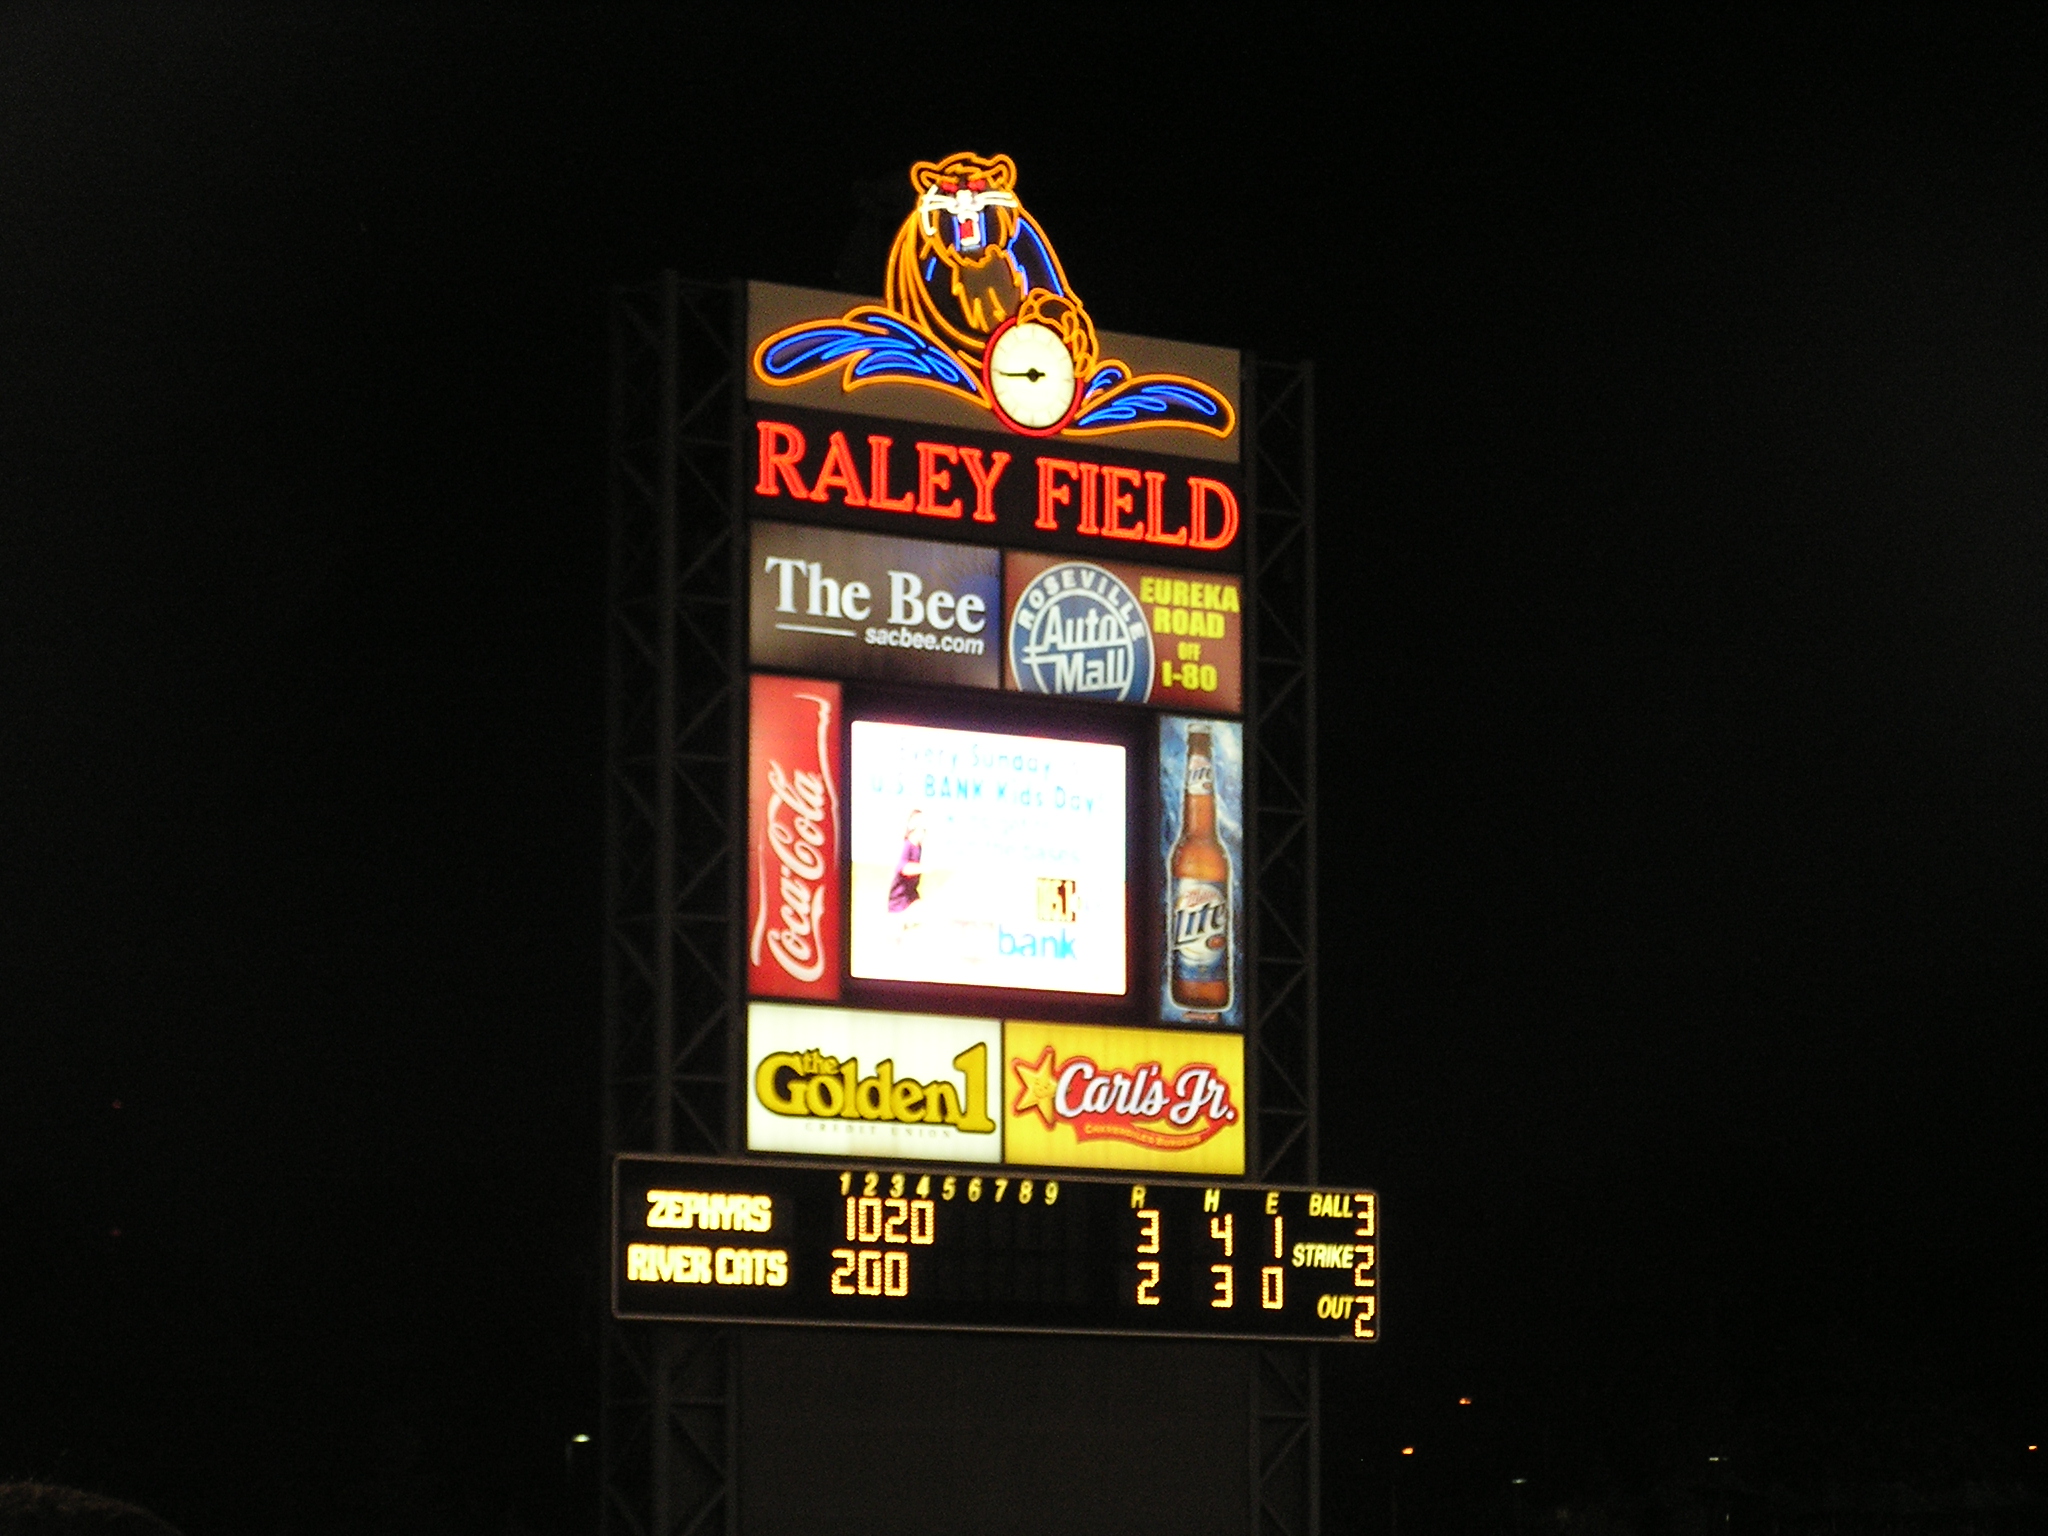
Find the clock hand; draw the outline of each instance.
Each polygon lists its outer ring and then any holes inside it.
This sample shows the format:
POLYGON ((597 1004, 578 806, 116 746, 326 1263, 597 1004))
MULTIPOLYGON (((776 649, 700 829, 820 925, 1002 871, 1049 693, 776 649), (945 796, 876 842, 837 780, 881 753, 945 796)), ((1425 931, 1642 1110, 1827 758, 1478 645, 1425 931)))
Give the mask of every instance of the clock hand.
POLYGON ((1049 376, 1040 370, 1033 368, 1021 372, 997 370, 998 376, 1023 378, 1034 383, 1049 376))

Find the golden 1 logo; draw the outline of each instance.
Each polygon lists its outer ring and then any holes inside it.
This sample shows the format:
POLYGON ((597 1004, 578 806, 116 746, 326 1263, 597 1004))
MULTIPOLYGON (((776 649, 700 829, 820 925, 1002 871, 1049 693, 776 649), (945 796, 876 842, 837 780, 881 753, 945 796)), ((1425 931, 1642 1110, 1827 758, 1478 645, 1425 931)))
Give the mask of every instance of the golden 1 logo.
POLYGON ((1001 1159, 999 1064, 1002 1032, 999 1021, 754 1002, 748 1010, 749 1062, 748 1149, 815 1154, 997 1162, 1001 1159))
POLYGON ((779 1116, 952 1126, 970 1134, 989 1134, 997 1128, 987 1113, 986 1076, 987 1046, 978 1042, 953 1059, 961 1081, 896 1076, 892 1059, 881 1059, 872 1075, 863 1076, 858 1058, 844 1059, 815 1049, 770 1053, 755 1072, 755 1093, 765 1108, 779 1116))
POLYGON ((1244 1171, 1244 1135, 1242 1118, 1243 1048, 1242 1037, 1209 1033, 1012 1022, 1005 1029, 1006 1156, 1012 1163, 1233 1173, 1244 1171))

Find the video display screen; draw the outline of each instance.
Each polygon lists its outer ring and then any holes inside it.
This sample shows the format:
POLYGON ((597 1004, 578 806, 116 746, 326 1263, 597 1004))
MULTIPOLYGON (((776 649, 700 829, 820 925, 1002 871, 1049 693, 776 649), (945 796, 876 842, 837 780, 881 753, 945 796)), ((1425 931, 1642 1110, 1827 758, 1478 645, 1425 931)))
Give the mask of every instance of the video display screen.
POLYGON ((1110 995, 1127 991, 1127 751, 1119 744, 855 719, 852 723, 848 797, 851 827, 850 973, 855 978, 1110 995))

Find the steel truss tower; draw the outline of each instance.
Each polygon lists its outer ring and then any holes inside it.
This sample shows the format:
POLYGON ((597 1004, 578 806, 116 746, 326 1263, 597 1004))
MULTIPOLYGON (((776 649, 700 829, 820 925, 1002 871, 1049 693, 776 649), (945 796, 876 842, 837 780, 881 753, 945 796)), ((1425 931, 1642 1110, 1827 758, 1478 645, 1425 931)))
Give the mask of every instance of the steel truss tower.
MULTIPOLYGON (((615 290, 611 307, 610 544, 606 622, 607 712, 603 1114, 605 1153, 636 1150, 722 1155, 737 1150, 736 1090, 743 995, 739 928, 744 889, 744 779, 747 682, 743 661, 741 565, 733 448, 742 301, 732 287, 683 282, 668 271, 652 284, 615 290)), ((601 1530, 638 1536, 737 1531, 737 1343, 728 1330, 620 1324, 607 1319, 603 1333, 599 1446, 601 1530)))
MULTIPOLYGON (((725 1155, 740 1151, 744 1057, 745 725, 744 498, 734 446, 743 405, 744 287, 684 281, 669 271, 650 284, 615 289, 612 297, 606 710, 603 1130, 606 1156, 629 1150, 725 1155)), ((1260 1179, 1313 1182, 1317 1174, 1315 622, 1313 379, 1309 366, 1246 360, 1243 391, 1248 568, 1254 595, 1247 621, 1247 713, 1255 746, 1246 763, 1250 1092, 1259 1112, 1247 1129, 1251 1171, 1260 1179)), ((606 1536, 738 1536, 738 1340, 732 1330, 605 1319, 601 1360, 600 1525, 606 1536)), ((1318 1365, 1311 1345, 1249 1349, 1249 1531, 1291 1535, 1319 1530, 1318 1365)))
MULTIPOLYGON (((1280 365, 1246 356, 1243 377, 1243 447, 1248 508, 1247 568, 1251 593, 1247 646, 1246 860, 1250 868, 1248 970, 1250 975, 1249 1092, 1256 1111, 1248 1132, 1248 1166, 1261 1181, 1314 1183, 1318 1178, 1317 1033, 1317 888, 1318 884, 1314 400, 1312 364, 1280 365)), ((1315 1345, 1257 1345, 1251 1367, 1252 1533, 1311 1533, 1320 1530, 1320 1371, 1315 1345)))

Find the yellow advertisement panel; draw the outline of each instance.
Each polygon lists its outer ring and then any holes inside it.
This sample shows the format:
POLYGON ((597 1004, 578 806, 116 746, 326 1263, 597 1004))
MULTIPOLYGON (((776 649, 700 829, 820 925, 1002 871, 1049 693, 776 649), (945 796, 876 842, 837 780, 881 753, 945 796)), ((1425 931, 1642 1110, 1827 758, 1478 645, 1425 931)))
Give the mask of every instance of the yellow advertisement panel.
POLYGON ((753 1002, 748 1013, 748 1150, 897 1159, 998 1162, 1001 1154, 1000 1025, 994 1020, 753 1002))
POLYGON ((1005 1160, 1016 1164, 1151 1170, 1182 1174, 1242 1174, 1245 1164, 1243 1039, 1235 1034, 1072 1025, 1011 1020, 1004 1023, 1005 1160))

